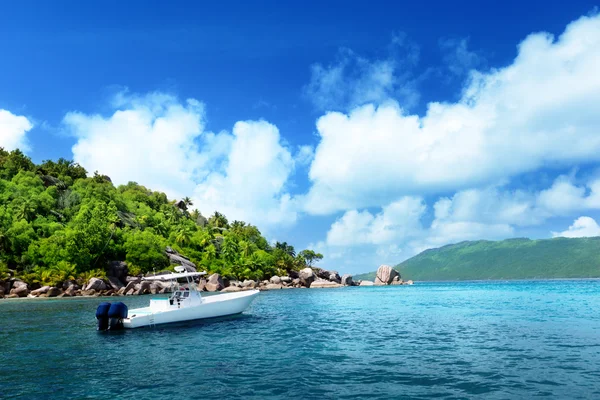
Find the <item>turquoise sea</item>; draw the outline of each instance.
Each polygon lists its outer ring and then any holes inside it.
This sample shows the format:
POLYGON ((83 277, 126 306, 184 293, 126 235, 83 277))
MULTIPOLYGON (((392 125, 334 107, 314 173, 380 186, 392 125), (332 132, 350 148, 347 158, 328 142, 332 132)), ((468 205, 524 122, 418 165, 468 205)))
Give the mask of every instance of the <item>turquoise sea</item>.
MULTIPOLYGON (((418 283, 413 286, 361 287, 263 292, 245 314, 233 318, 105 334, 96 332, 94 314, 97 305, 105 299, 93 298, 0 301, 0 397, 8 399, 66 398, 70 399, 231 398, 328 398, 456 398, 525 399, 550 396, 554 398, 600 398, 600 281, 523 281, 511 282, 418 283)), ((148 303, 148 296, 121 299, 131 308, 148 303)))

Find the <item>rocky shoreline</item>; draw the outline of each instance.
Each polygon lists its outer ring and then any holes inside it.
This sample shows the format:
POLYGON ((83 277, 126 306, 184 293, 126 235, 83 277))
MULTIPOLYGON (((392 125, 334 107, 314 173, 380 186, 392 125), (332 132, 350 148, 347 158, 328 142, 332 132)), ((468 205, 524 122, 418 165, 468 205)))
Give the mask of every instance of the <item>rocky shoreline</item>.
MULTIPOLYGON (((171 284, 167 282, 142 280, 142 276, 129 276, 127 266, 124 262, 113 262, 109 265, 106 278, 92 278, 82 285, 72 280, 66 281, 58 286, 42 286, 38 284, 30 285, 18 279, 0 280, 0 298, 45 298, 119 296, 124 296, 171 293, 172 289, 171 284)), ((271 290, 313 288, 337 288, 351 286, 413 285, 412 281, 402 281, 399 274, 391 266, 383 265, 378 268, 375 281, 353 281, 351 274, 340 276, 337 271, 331 271, 318 268, 305 268, 297 272, 293 271, 284 276, 274 276, 267 280, 260 281, 248 280, 240 281, 227 279, 218 274, 212 274, 206 279, 197 280, 198 289, 207 292, 234 292, 253 289, 264 290, 271 290)), ((188 270, 195 270, 195 265, 189 262, 183 264, 188 270)), ((158 274, 169 273, 164 271, 158 274)))

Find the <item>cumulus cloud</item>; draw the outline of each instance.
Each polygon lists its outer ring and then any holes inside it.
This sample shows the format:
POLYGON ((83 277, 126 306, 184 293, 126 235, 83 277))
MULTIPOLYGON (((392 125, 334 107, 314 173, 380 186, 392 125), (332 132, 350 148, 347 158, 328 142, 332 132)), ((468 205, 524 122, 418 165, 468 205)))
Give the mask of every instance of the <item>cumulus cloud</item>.
POLYGON ((202 104, 192 98, 181 104, 176 97, 160 93, 153 93, 143 97, 128 98, 121 95, 116 98, 114 103, 117 108, 113 115, 106 117, 75 112, 69 112, 63 119, 64 124, 76 138, 77 142, 72 149, 74 161, 85 167, 90 173, 95 171, 110 176, 115 184, 124 184, 131 180, 164 192, 173 197, 180 198, 194 189, 194 170, 201 166, 198 158, 199 150, 194 140, 199 137, 203 129, 204 110, 202 104))
POLYGON ((573 224, 566 230, 562 232, 552 232, 552 237, 567 237, 571 238, 582 237, 589 237, 600 236, 600 227, 596 221, 592 217, 582 216, 575 220, 573 224))
POLYGON ((27 132, 33 128, 33 124, 29 119, 24 116, 18 116, 6 110, 0 109, 0 146, 6 150, 11 151, 15 149, 19 149, 24 152, 27 152, 30 148, 26 136, 27 132))
POLYGON ((546 166, 563 166, 575 163, 600 161, 600 136, 597 129, 600 119, 596 104, 600 104, 600 75, 596 72, 600 61, 600 15, 581 18, 568 25, 564 33, 557 39, 546 33, 531 34, 519 46, 517 56, 511 65, 485 73, 473 72, 460 100, 455 103, 430 103, 425 116, 409 115, 396 101, 361 106, 348 113, 330 112, 318 119, 317 128, 320 139, 309 174, 312 186, 304 201, 304 209, 313 214, 325 214, 386 204, 403 195, 459 190, 488 184, 546 166))
POLYGON ((366 210, 362 211, 354 210, 348 211, 332 224, 327 234, 327 245, 338 246, 364 244, 385 244, 415 236, 420 234, 421 228, 420 220, 426 208, 422 198, 416 197, 404 197, 382 208, 381 212, 375 215, 366 210))
POLYGON ((174 96, 163 93, 151 93, 143 96, 121 93, 113 99, 114 114, 107 116, 70 112, 64 118, 63 123, 78 140, 72 149, 74 160, 91 172, 96 171, 110 176, 115 184, 124 184, 132 180, 153 189, 163 191, 172 198, 193 197, 195 207, 207 215, 217 211, 223 212, 229 219, 242 219, 266 228, 271 224, 293 222, 297 217, 290 197, 285 190, 285 185, 294 167, 294 161, 289 150, 281 143, 278 128, 264 121, 241 121, 235 124, 231 133, 224 131, 217 133, 204 131, 205 112, 203 104, 193 98, 182 102, 174 96))
POLYGON ((297 216, 294 203, 285 186, 294 168, 294 160, 289 149, 283 146, 277 127, 264 121, 245 121, 234 124, 233 135, 226 134, 231 138, 231 145, 224 161, 224 168, 220 170, 212 170, 194 189, 194 198, 200 210, 218 210, 231 218, 249 221, 260 221, 263 225, 288 224, 295 222, 297 216))
POLYGON ((311 66, 311 81, 304 89, 305 94, 312 101, 316 108, 323 111, 340 110, 344 111, 363 104, 373 102, 380 102, 390 98, 396 98, 406 107, 410 107, 418 102, 419 95, 416 89, 416 80, 409 71, 419 62, 419 48, 402 34, 395 34, 392 39, 385 57, 375 60, 371 60, 345 48, 340 49, 335 61, 327 66, 317 63, 311 66))

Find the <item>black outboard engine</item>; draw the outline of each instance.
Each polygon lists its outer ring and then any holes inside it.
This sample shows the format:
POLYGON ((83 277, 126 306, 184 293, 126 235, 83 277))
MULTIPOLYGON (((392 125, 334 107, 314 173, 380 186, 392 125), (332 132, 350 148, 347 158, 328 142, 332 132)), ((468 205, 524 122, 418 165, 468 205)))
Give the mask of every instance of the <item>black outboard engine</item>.
POLYGON ((128 312, 128 308, 124 303, 120 302, 116 302, 111 305, 108 311, 109 326, 109 330, 118 330, 123 329, 123 319, 127 318, 128 312))
POLYGON ((96 316, 98 324, 97 331, 106 331, 109 327, 109 318, 108 314, 111 307, 111 304, 108 302, 102 302, 98 307, 96 312, 96 316))

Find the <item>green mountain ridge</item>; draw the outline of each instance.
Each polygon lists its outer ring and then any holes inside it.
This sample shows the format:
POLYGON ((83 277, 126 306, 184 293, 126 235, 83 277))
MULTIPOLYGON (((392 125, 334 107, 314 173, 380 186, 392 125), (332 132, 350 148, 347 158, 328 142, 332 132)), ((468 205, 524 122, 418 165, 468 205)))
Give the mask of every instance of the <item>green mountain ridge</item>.
MULTIPOLYGON (((515 238, 498 241, 466 241, 426 250, 394 267, 401 275, 404 280, 429 281, 532 279, 587 278, 600 278, 600 237, 578 238, 561 238, 535 240, 524 238, 515 238)), ((370 273, 355 275, 354 280, 375 280, 375 271, 370 273)))

